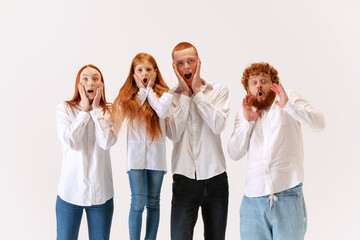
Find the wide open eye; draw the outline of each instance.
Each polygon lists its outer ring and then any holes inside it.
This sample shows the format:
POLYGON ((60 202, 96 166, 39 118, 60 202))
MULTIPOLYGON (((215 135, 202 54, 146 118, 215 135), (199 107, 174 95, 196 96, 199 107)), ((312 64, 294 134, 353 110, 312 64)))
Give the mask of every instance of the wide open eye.
POLYGON ((177 66, 181 66, 185 63, 182 61, 178 61, 177 64, 177 66))

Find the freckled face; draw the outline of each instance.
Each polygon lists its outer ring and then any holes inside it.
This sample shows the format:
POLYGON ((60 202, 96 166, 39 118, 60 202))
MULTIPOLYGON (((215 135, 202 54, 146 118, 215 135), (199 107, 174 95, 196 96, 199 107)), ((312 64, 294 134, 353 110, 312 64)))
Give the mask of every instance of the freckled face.
POLYGON ((80 84, 84 86, 87 97, 91 100, 93 100, 96 95, 96 91, 99 86, 102 84, 100 72, 95 69, 90 67, 87 67, 81 72, 80 77, 80 84))
POLYGON ((194 75, 196 71, 198 58, 196 54, 195 49, 191 47, 192 48, 189 48, 174 52, 174 63, 178 71, 188 86, 191 86, 194 75))
POLYGON ((154 67, 153 66, 150 62, 146 61, 144 61, 144 62, 135 66, 134 73, 138 76, 144 85, 146 87, 148 84, 155 71, 154 67))

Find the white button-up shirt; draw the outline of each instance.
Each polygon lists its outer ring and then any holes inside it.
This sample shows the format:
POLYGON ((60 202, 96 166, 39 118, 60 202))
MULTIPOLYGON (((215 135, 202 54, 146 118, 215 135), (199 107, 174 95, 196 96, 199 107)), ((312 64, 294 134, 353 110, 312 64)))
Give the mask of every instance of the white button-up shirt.
POLYGON ((244 118, 243 114, 238 113, 235 119, 235 128, 228 145, 228 152, 231 158, 235 160, 239 160, 247 153, 248 160, 246 174, 245 195, 249 197, 257 197, 272 194, 286 190, 295 186, 304 181, 303 156, 303 145, 301 129, 301 125, 317 130, 322 130, 325 126, 325 121, 321 112, 315 109, 297 93, 293 91, 287 91, 289 100, 285 107, 281 108, 274 103, 269 109, 261 112, 257 120, 249 122, 244 118))
POLYGON ((229 112, 229 93, 227 87, 220 83, 215 84, 204 82, 205 84, 200 87, 200 92, 193 96, 189 97, 182 94, 179 85, 173 91, 173 98, 170 116, 166 120, 166 134, 173 142, 174 147, 172 154, 172 170, 173 174, 180 174, 192 179, 196 179, 200 180, 207 179, 220 174, 227 170, 221 142, 220 134, 225 128, 229 112))
POLYGON ((165 138, 166 140, 165 118, 170 112, 172 95, 166 92, 165 91, 159 99, 151 87, 145 88, 140 88, 137 96, 139 99, 142 106, 146 99, 147 100, 158 116, 162 134, 159 139, 154 139, 151 143, 151 138, 147 136, 145 123, 138 127, 135 120, 133 127, 132 128, 128 122, 127 133, 127 171, 134 169, 146 169, 167 171, 165 138))
POLYGON ((80 106, 77 108, 71 108, 66 102, 62 102, 57 108, 57 122, 58 136, 62 144, 63 159, 62 168, 58 190, 58 195, 65 201, 76 205, 87 206, 102 204, 114 196, 110 155, 109 152, 110 147, 115 144, 116 139, 109 111, 104 114, 102 108, 96 109, 89 112, 82 112, 80 106))

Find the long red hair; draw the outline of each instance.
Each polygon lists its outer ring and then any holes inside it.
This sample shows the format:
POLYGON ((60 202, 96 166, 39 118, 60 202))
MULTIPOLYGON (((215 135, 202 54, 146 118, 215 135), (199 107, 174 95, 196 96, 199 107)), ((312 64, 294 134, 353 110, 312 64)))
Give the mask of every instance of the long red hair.
MULTIPOLYGON (((78 89, 78 85, 80 81, 80 76, 82 72, 85 68, 93 68, 97 70, 100 74, 101 78, 101 80, 104 84, 104 79, 102 74, 100 70, 95 65, 90 64, 83 66, 78 72, 75 83, 75 90, 73 98, 70 100, 65 102, 68 104, 73 108, 77 107, 79 104, 81 100, 81 97, 78 89)), ((103 96, 100 100, 100 101, 99 105, 102 107, 104 115, 107 110, 110 111, 109 107, 106 101, 105 94, 105 84, 103 87, 103 96)))
POLYGON ((161 130, 159 119, 156 113, 151 107, 147 100, 144 102, 143 106, 140 106, 140 102, 137 96, 138 88, 134 79, 133 78, 134 71, 136 66, 145 62, 146 61, 152 65, 157 74, 153 89, 157 96, 161 97, 164 92, 169 90, 169 89, 162 77, 155 60, 150 54, 144 53, 139 53, 133 58, 128 76, 113 104, 112 111, 112 118, 116 133, 120 130, 121 126, 126 118, 132 128, 135 122, 138 127, 145 123, 147 136, 148 135, 152 140, 157 139, 163 134, 161 130))

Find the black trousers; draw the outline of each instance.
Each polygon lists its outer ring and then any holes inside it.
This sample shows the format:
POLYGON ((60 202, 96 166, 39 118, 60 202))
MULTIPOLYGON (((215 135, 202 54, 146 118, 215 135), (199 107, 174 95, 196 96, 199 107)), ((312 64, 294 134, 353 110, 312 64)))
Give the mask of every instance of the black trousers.
POLYGON ((199 207, 201 207, 202 216, 204 225, 204 240, 224 240, 227 221, 229 191, 228 180, 226 172, 223 173, 209 179, 203 180, 194 180, 178 174, 173 174, 173 188, 171 216, 171 240, 192 240, 194 227, 197 220, 199 207))

